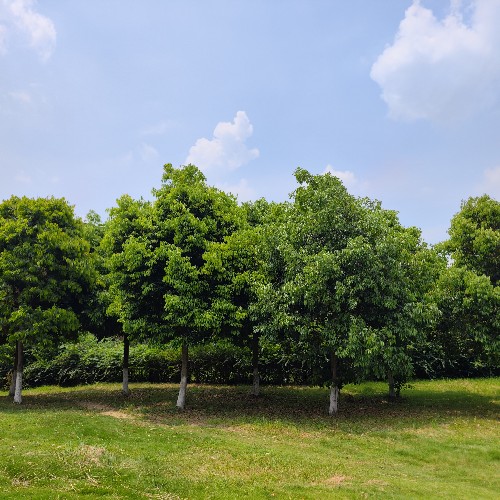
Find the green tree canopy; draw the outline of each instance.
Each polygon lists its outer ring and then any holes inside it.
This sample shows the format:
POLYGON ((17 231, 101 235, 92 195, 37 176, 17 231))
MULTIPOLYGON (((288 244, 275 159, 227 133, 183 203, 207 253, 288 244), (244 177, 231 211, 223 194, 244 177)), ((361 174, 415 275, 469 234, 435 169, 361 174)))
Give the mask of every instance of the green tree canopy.
POLYGON ((268 308, 276 331, 281 331, 289 345, 298 345, 304 359, 316 364, 318 382, 331 381, 331 413, 336 413, 338 392, 344 382, 360 380, 370 370, 382 375, 394 370, 400 377, 407 377, 411 371, 411 359, 405 348, 417 334, 416 324, 427 314, 422 303, 424 290, 430 279, 419 265, 425 260, 421 255, 425 250, 419 231, 413 228, 405 229, 400 225, 395 212, 382 209, 380 203, 351 196, 339 180, 331 175, 314 176, 302 169, 298 169, 295 176, 300 185, 294 193, 294 203, 286 222, 271 237, 277 240, 273 245, 279 254, 275 258, 277 275, 272 285, 263 289, 261 305, 268 308))
POLYGON ((465 376, 478 375, 489 375, 500 365, 500 286, 494 287, 487 276, 478 274, 464 267, 454 265, 444 270, 439 277, 429 295, 431 300, 436 304, 440 312, 439 320, 430 333, 425 355, 431 375, 465 376))
MULTIPOLYGON (((75 333, 79 327, 78 313, 89 286, 95 277, 89 254, 89 244, 84 235, 83 223, 74 216, 73 209, 64 199, 46 198, 35 199, 12 197, 0 204, 0 328, 8 342, 16 342, 19 348, 25 342, 40 344, 57 343, 60 338, 75 333)), ((21 395, 22 367, 21 361, 16 399, 20 402, 21 395)))
POLYGON ((234 344, 250 346, 252 352, 253 376, 253 393, 256 397, 259 393, 259 345, 261 336, 264 331, 261 327, 262 319, 258 290, 269 282, 270 255, 268 249, 269 234, 272 229, 281 219, 286 210, 284 204, 269 203, 262 199, 252 203, 248 202, 243 205, 242 222, 240 227, 221 242, 212 242, 204 256, 205 262, 204 273, 210 276, 215 298, 212 302, 212 311, 218 324, 217 329, 218 335, 229 337, 234 344))
POLYGON ((118 315, 126 330, 134 335, 160 342, 174 340, 183 345, 183 365, 181 390, 178 406, 183 407, 185 403, 185 392, 188 346, 202 342, 209 338, 218 323, 212 307, 213 291, 210 274, 205 269, 204 255, 212 242, 221 242, 241 225, 242 213, 234 198, 215 188, 207 186, 204 176, 195 166, 189 165, 178 169, 165 164, 161 187, 152 191, 156 199, 150 204, 135 202, 128 197, 120 199, 117 207, 110 211, 109 234, 103 239, 108 251, 112 280, 111 292, 114 298, 110 310, 118 315))
POLYGON ((471 197, 461 205, 461 209, 452 219, 449 231, 450 239, 443 245, 450 252, 454 262, 458 266, 463 266, 480 274, 484 274, 489 277, 494 285, 499 284, 500 276, 500 203, 486 195, 475 198, 471 197))

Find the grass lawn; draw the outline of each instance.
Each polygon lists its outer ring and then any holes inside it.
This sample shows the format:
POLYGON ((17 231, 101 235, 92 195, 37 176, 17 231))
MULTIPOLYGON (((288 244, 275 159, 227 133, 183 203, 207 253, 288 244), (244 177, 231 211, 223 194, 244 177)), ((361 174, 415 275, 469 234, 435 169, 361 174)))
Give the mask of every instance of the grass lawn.
POLYGON ((364 498, 409 498, 498 499, 500 495, 500 429, 499 424, 500 378, 415 382, 412 388, 404 391, 402 402, 387 402, 385 384, 373 383, 345 387, 341 396, 339 417, 327 417, 328 394, 326 389, 287 387, 263 387, 263 397, 252 398, 249 387, 189 386, 187 411, 180 412, 175 409, 177 385, 131 384, 131 397, 123 398, 117 383, 66 389, 49 387, 25 391, 23 405, 15 406, 5 392, 0 392, 0 498, 57 499, 87 498, 188 499, 289 498, 293 499, 364 498))

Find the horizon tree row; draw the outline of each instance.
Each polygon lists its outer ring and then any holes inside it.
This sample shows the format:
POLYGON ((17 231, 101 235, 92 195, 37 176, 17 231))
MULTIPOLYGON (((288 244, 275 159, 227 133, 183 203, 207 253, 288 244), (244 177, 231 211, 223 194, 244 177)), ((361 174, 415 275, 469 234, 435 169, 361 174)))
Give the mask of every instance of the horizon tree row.
POLYGON ((259 342, 278 345, 284 352, 310 368, 315 384, 330 386, 329 414, 337 414, 341 385, 374 377, 387 379, 390 397, 396 397, 415 371, 415 359, 420 365, 442 363, 459 366, 469 358, 488 366, 499 366, 499 307, 500 204, 487 196, 467 200, 452 221, 449 240, 432 248, 422 241, 420 229, 402 227, 395 211, 383 209, 380 202, 350 195, 340 180, 330 174, 314 175, 299 167, 295 173, 298 186, 287 203, 270 203, 263 199, 239 205, 234 197, 208 185, 202 173, 192 164, 179 168, 164 165, 161 187, 153 190, 153 201, 135 200, 127 195, 120 197, 103 224, 94 212, 82 223, 65 200, 12 198, 0 204, 0 330, 3 342, 16 347, 12 393, 21 403, 23 342, 43 347, 73 336, 83 329, 123 336, 123 393, 128 395, 128 362, 130 342, 173 343, 183 351, 177 407, 185 408, 190 347, 222 339, 252 349, 253 395, 259 395, 259 342))

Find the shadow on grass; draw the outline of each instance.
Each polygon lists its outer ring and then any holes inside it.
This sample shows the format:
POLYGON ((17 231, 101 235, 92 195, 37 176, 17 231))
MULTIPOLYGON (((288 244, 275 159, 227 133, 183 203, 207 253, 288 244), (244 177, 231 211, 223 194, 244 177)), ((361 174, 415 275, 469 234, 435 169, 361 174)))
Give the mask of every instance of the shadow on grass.
POLYGON ((260 397, 253 397, 248 386, 225 386, 189 385, 186 411, 179 411, 175 406, 179 386, 172 384, 153 385, 143 384, 131 385, 132 391, 130 397, 123 397, 118 384, 103 384, 72 389, 52 387, 27 391, 22 405, 16 405, 6 396, 0 396, 0 413, 63 411, 76 411, 106 415, 111 417, 127 419, 131 422, 170 426, 187 425, 201 425, 219 427, 227 427, 241 424, 266 423, 293 425, 308 428, 347 426, 350 432, 383 429, 389 427, 400 428, 417 427, 458 418, 476 417, 495 420, 499 417, 499 405, 495 398, 495 388, 498 396, 500 379, 488 379, 485 383, 484 395, 480 387, 473 390, 468 386, 468 381, 441 381, 417 383, 397 401, 389 401, 381 384, 365 384, 352 388, 346 387, 341 396, 338 416, 334 418, 327 416, 328 398, 328 389, 301 387, 264 387, 260 397))

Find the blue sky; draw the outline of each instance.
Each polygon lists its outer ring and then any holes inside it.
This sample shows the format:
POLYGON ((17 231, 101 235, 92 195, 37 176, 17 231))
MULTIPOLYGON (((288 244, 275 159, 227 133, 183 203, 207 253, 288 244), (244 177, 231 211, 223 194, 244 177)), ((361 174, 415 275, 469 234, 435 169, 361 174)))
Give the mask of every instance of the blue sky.
POLYGON ((0 199, 15 195, 65 197, 82 217, 92 208, 102 215, 122 193, 150 198, 151 188, 159 186, 164 162, 178 166, 191 161, 204 171, 209 183, 234 193, 243 201, 263 197, 278 201, 286 199, 295 186, 293 172, 298 165, 318 174, 328 170, 342 179, 352 194, 380 199, 384 207, 397 210, 403 224, 421 227, 425 241, 434 243, 445 239, 451 216, 459 210, 461 200, 486 193, 499 200, 500 194, 500 0, 348 0, 150 0, 144 1, 116 0, 0 0, 0 199))

